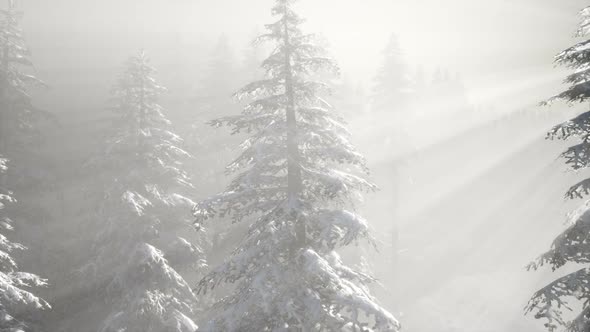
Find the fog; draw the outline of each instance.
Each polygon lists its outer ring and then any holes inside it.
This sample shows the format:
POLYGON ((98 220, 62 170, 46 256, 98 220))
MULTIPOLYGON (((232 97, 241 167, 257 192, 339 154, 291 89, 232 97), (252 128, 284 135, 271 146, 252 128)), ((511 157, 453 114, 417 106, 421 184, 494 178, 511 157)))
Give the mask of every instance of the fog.
MULTIPOLYGON (((562 199, 570 186, 583 179, 584 171, 571 172, 559 156, 571 143, 544 139, 552 127, 577 115, 586 107, 560 103, 541 107, 539 103, 564 90, 563 80, 571 70, 553 65, 554 56, 577 41, 574 36, 585 1, 521 0, 494 0, 485 2, 468 0, 298 0, 295 6, 305 32, 315 33, 339 65, 341 74, 332 80, 328 100, 347 123, 353 142, 366 158, 370 178, 380 190, 363 193, 355 210, 364 215, 376 240, 376 249, 362 241, 337 250, 345 263, 374 275, 378 281, 368 286, 378 303, 401 323, 402 331, 429 332, 545 331, 544 322, 523 310, 535 292, 573 268, 553 272, 550 265, 528 272, 525 266, 550 249, 554 238, 565 229, 566 216, 581 203, 562 199), (390 88, 392 103, 378 109, 378 76, 388 70, 386 51, 392 40, 402 86, 390 88)), ((275 0, 101 0, 17 0, 15 6, 25 14, 20 23, 35 66, 26 69, 48 85, 29 90, 34 106, 56 116, 39 124, 40 139, 29 147, 25 158, 0 145, 0 155, 26 171, 16 180, 2 180, 3 185, 12 185, 17 201, 11 211, 15 229, 8 238, 29 248, 15 253, 20 269, 48 279, 48 286, 31 288, 53 308, 26 314, 33 322, 26 331, 118 331, 107 326, 118 318, 109 311, 124 302, 111 301, 104 287, 119 269, 117 262, 132 262, 134 256, 120 247, 111 247, 100 235, 105 228, 114 229, 108 237, 118 244, 120 233, 138 228, 122 213, 103 219, 97 215, 108 195, 100 188, 114 179, 120 184, 129 177, 116 169, 129 161, 122 155, 113 156, 115 163, 88 168, 94 159, 101 159, 106 140, 113 137, 112 89, 125 69, 126 59, 144 49, 157 81, 168 90, 159 97, 174 132, 185 139, 181 146, 194 157, 183 164, 195 187, 182 191, 194 204, 223 191, 235 177, 224 168, 240 154, 240 143, 250 132, 231 136, 231 129, 210 127, 206 123, 217 118, 239 114, 245 103, 231 96, 243 86, 264 76, 259 64, 273 51, 273 45, 252 43, 255 37, 265 32, 265 25, 276 21, 270 10, 275 0), (104 254, 115 262, 101 266, 104 254), (99 271, 89 275, 89 266, 99 271)), ((195 228, 190 205, 174 213, 165 211, 155 227, 165 256, 191 288, 228 257, 240 242, 251 219, 232 225, 229 213, 195 228), (195 261, 181 268, 166 250, 176 236, 195 242, 207 266, 195 261), (178 221, 173 226, 165 223, 174 217, 178 221)), ((240 288, 222 284, 210 295, 195 294, 198 303, 190 319, 203 328, 216 311, 212 303, 240 288)), ((135 292, 134 282, 115 291, 124 295, 135 292)), ((181 328, 165 330, 151 326, 149 331, 189 331, 181 328)), ((119 331, 148 331, 133 325, 119 331)))

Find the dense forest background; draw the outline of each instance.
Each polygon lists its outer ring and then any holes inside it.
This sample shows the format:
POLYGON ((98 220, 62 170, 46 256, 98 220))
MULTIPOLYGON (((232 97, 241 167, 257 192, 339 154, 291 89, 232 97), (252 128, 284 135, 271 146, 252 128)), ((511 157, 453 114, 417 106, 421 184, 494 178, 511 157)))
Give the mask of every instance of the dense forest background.
MULTIPOLYGON (((547 130, 579 113, 581 107, 539 107, 539 102, 558 92, 566 70, 553 68, 552 57, 570 44, 578 22, 574 14, 584 7, 584 1, 519 0, 482 3, 467 0, 371 1, 300 1, 300 15, 307 19, 305 30, 320 32, 330 52, 341 65, 341 76, 332 82, 333 94, 328 98, 349 126, 355 144, 366 157, 372 178, 381 190, 368 194, 360 208, 377 238, 377 251, 364 244, 343 249, 342 256, 349 264, 374 274, 379 281, 370 287, 380 302, 401 321, 405 331, 508 331, 543 331, 543 324, 522 312, 532 293, 556 277, 549 267, 533 274, 524 267, 549 247, 556 233, 563 229, 563 216, 576 206, 563 200, 563 193, 580 175, 569 171, 557 158, 566 144, 544 141, 547 130)), ((181 147, 193 156, 183 164, 195 185, 184 194, 196 202, 224 189, 231 180, 223 169, 235 156, 241 138, 205 124, 215 118, 239 113, 244 103, 231 98, 240 87, 263 76, 260 66, 270 48, 250 43, 271 19, 268 11, 273 1, 128 0, 124 1, 20 0, 15 3, 24 14, 20 25, 32 53, 30 70, 48 86, 29 90, 35 106, 54 115, 38 123, 39 135, 17 159, 27 171, 13 186, 19 204, 14 209, 15 232, 9 237, 29 248, 15 253, 21 269, 48 279, 48 284, 35 292, 53 306, 32 319, 49 331, 97 331, 108 314, 102 295, 85 286, 95 282, 87 273, 88 263, 96 260, 96 242, 113 240, 98 236, 104 226, 96 222, 97 198, 92 194, 114 175, 87 165, 100 154, 112 128, 111 93, 128 57, 145 49, 159 83, 168 89, 159 97, 175 132, 185 139, 181 147)), ((221 262, 245 230, 224 220, 200 232, 191 226, 191 207, 177 211, 174 217, 187 222, 164 230, 199 244, 199 264, 174 266, 192 288, 211 266, 221 262)), ((216 296, 202 295, 198 317, 216 296)))

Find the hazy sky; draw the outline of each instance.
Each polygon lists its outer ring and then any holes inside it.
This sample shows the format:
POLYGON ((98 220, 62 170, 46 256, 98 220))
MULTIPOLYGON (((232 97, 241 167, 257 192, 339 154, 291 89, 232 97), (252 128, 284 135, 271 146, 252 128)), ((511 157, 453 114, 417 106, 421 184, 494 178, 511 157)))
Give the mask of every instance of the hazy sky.
MULTIPOLYGON (((463 75, 475 99, 485 101, 501 98, 510 91, 515 94, 537 89, 536 85, 556 84, 561 77, 559 72, 553 70, 551 62, 555 53, 572 43, 572 36, 577 24, 577 11, 585 5, 583 0, 498 0, 494 1, 446 0, 300 0, 300 13, 308 20, 307 27, 310 32, 320 32, 330 41, 333 53, 341 63, 345 75, 368 84, 380 62, 380 53, 392 32, 399 36, 409 63, 423 65, 427 68, 444 67, 463 75)), ((245 47, 246 41, 270 21, 269 10, 273 0, 218 0, 214 1, 192 0, 18 0, 26 13, 24 25, 38 65, 67 66, 97 64, 108 67, 118 63, 137 48, 145 48, 158 56, 173 57, 181 53, 186 45, 201 45, 212 42, 225 32, 238 54, 245 47)), ((186 58, 202 58, 208 55, 209 50, 202 50, 203 54, 181 54, 186 58)))

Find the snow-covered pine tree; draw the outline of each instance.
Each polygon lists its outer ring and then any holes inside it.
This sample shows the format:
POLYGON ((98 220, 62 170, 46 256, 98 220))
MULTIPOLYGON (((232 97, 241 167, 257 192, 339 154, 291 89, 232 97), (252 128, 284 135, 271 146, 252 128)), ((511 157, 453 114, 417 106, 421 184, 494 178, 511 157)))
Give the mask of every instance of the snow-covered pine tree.
POLYGON ((271 12, 279 20, 266 26, 268 31, 259 40, 274 43, 274 51, 263 63, 267 78, 248 85, 237 93, 239 99, 254 98, 240 114, 213 121, 214 126, 231 126, 234 132, 251 134, 243 143, 241 155, 228 166, 228 171, 239 173, 224 192, 197 204, 194 209, 197 226, 210 218, 227 216, 238 222, 253 218, 248 234, 235 251, 224 263, 210 272, 198 285, 199 292, 207 292, 222 283, 234 284, 235 290, 220 302, 205 330, 215 331, 398 331, 399 323, 369 293, 366 285, 374 279, 344 265, 336 250, 363 238, 371 239, 367 222, 354 212, 345 209, 365 190, 372 190, 376 187, 362 176, 367 172, 363 158, 350 143, 348 131, 321 96, 328 85, 315 79, 321 71, 336 71, 336 65, 314 41, 313 36, 303 33, 300 27, 303 21, 294 11, 294 0, 277 0, 271 12))
MULTIPOLYGON (((526 313, 535 313, 535 318, 546 320, 545 326, 551 331, 586 332, 590 330, 590 268, 586 267, 559 278, 535 293, 526 308, 526 313), (572 312, 576 310, 575 314, 568 316, 564 311, 572 312)), ((550 249, 537 260, 529 265, 529 269, 537 269, 546 264, 555 271, 569 264, 588 264, 590 260, 590 201, 586 201, 580 208, 570 214, 568 222, 568 228, 555 239, 550 249)), ((590 30, 590 6, 581 11, 582 21, 576 36, 586 39, 557 55, 555 62, 576 71, 566 78, 565 82, 571 85, 566 90, 542 104, 549 104, 554 101, 565 101, 571 104, 587 102, 590 97, 590 41, 588 37, 590 30)), ((548 134, 548 139, 571 140, 577 142, 561 154, 566 164, 574 170, 578 171, 590 168, 590 112, 585 112, 578 116, 553 128, 548 134)), ((586 179, 571 187, 565 195, 567 199, 581 199, 590 195, 590 179, 586 179)))
POLYGON ((106 332, 124 331, 131 332, 194 332, 197 328, 193 321, 197 300, 184 278, 172 266, 169 261, 181 264, 192 260, 200 266, 204 264, 202 252, 199 247, 180 237, 181 232, 191 228, 191 221, 181 217, 194 202, 185 197, 186 188, 192 187, 189 176, 182 168, 182 160, 190 155, 181 148, 183 140, 171 130, 171 124, 164 114, 164 108, 158 104, 159 97, 165 90, 153 77, 154 72, 145 53, 141 51, 138 55, 130 58, 123 73, 113 90, 113 111, 116 117, 113 130, 104 153, 98 156, 91 164, 104 175, 98 179, 105 184, 97 217, 101 231, 96 246, 98 261, 90 264, 94 269, 98 287, 104 287, 109 314, 99 331, 106 332))
POLYGON ((12 192, 5 187, 7 183, 13 183, 6 177, 7 165, 7 159, 3 156, 13 155, 14 150, 20 147, 23 138, 34 129, 32 121, 34 115, 39 112, 32 106, 31 98, 27 92, 29 84, 41 82, 34 77, 25 73, 21 70, 22 66, 30 66, 29 55, 19 24, 19 20, 22 15, 16 8, 14 1, 9 0, 7 9, 0 10, 0 295, 0 331, 34 331, 38 330, 33 321, 36 312, 50 308, 49 304, 32 293, 32 288, 46 286, 46 280, 42 279, 36 275, 20 271, 16 262, 11 256, 15 251, 27 249, 22 245, 11 241, 4 234, 13 230, 13 223, 6 210, 9 204, 16 203, 12 192))
MULTIPOLYGON (((49 304, 31 292, 31 288, 45 286, 47 281, 35 275, 30 273, 20 272, 17 264, 11 255, 14 251, 26 249, 23 245, 16 243, 10 241, 3 233, 13 231, 12 221, 5 213, 6 206, 15 202, 11 192, 0 185, 0 296, 0 331, 14 332, 21 331, 37 331, 37 329, 29 323, 30 318, 38 311, 50 308, 49 304)), ((7 168, 7 160, 0 155, 0 173, 4 173, 7 168)))
POLYGON ((382 65, 379 69, 374 81, 372 100, 372 109, 377 112, 384 112, 390 115, 395 114, 399 115, 400 109, 406 106, 410 98, 412 85, 408 69, 403 58, 403 53, 396 35, 391 35, 388 43, 383 53, 384 61, 382 65))
MULTIPOLYGON (((392 264, 378 266, 384 268, 380 271, 382 275, 386 275, 390 278, 383 280, 385 285, 391 292, 387 303, 394 303, 396 299, 396 282, 400 271, 395 264, 398 258, 399 235, 398 237, 399 213, 401 202, 401 189, 407 181, 408 160, 403 156, 413 149, 410 137, 406 131, 408 120, 422 110, 418 108, 419 97, 414 92, 415 85, 412 81, 411 72, 405 61, 403 51, 396 35, 392 34, 383 52, 383 62, 374 79, 371 104, 372 111, 368 126, 372 128, 381 128, 371 132, 371 143, 379 148, 370 150, 374 155, 368 154, 369 159, 380 161, 372 167, 376 181, 381 184, 381 196, 386 200, 380 200, 369 203, 369 210, 386 211, 380 215, 385 219, 380 223, 389 226, 385 231, 392 235, 387 239, 383 239, 391 248, 386 257, 391 260, 392 264)), ((392 308, 400 307, 396 304, 392 308)))
POLYGON ((230 115, 235 108, 235 104, 231 103, 231 94, 240 86, 235 81, 236 76, 239 72, 237 63, 232 49, 229 43, 227 35, 221 35, 213 50, 202 81, 201 80, 198 95, 198 108, 200 113, 206 115, 218 114, 221 112, 230 115))
POLYGON ((6 154, 7 149, 19 147, 25 139, 36 132, 34 122, 40 115, 45 113, 32 106, 32 99, 28 92, 29 87, 33 85, 44 85, 39 79, 23 70, 24 67, 32 67, 32 63, 29 58, 30 52, 27 46, 19 22, 23 14, 17 10, 14 0, 8 0, 8 8, 0 11, 0 141, 0 151, 6 154))
POLYGON ((240 72, 227 36, 221 35, 212 52, 199 85, 195 102, 190 110, 191 113, 187 115, 192 123, 190 130, 186 135, 190 150, 200 150, 198 163, 206 166, 199 173, 202 178, 201 182, 207 184, 216 183, 219 176, 213 169, 222 169, 229 159, 230 152, 228 148, 231 140, 217 136, 212 128, 206 125, 206 119, 233 114, 239 110, 239 106, 232 102, 231 97, 232 93, 241 86, 242 77, 238 77, 240 72))

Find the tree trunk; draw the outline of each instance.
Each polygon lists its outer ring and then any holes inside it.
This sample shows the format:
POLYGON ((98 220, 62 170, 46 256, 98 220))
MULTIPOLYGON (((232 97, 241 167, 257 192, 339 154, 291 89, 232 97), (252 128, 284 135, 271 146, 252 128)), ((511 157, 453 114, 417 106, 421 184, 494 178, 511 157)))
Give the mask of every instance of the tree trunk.
POLYGON ((285 70, 286 74, 285 81, 285 92, 287 99, 286 115, 287 133, 287 152, 288 174, 288 200, 291 216, 296 223, 296 240, 298 248, 304 248, 306 240, 306 230, 305 221, 298 213, 298 209, 300 205, 300 195, 302 188, 302 181, 300 163, 300 154, 297 139, 297 123, 295 105, 295 98, 293 84, 293 78, 291 64, 291 49, 289 31, 286 18, 284 21, 285 57, 285 70))

